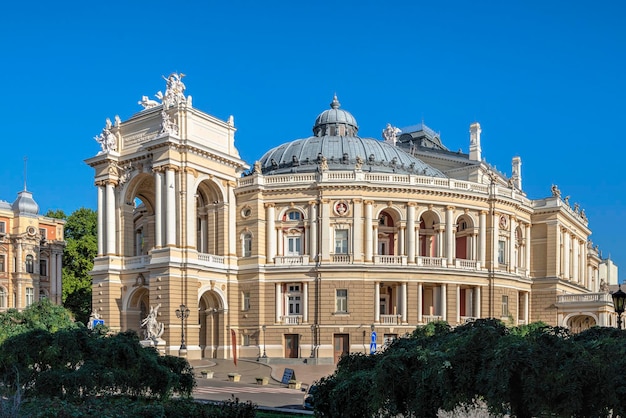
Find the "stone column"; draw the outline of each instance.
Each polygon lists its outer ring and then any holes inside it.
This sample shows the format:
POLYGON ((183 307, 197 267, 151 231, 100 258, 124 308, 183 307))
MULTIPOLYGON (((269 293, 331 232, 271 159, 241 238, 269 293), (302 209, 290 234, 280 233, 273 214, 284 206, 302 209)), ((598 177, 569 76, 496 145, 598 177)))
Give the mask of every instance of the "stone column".
POLYGON ((353 245, 353 260, 356 262, 361 262, 363 259, 363 226, 362 203, 362 199, 353 199, 352 203, 353 213, 353 231, 352 235, 353 245))
POLYGON ((481 318, 481 287, 476 285, 474 294, 475 296, 475 302, 474 304, 475 308, 475 312, 474 316, 477 318, 481 318))
POLYGON ((579 278, 579 269, 580 265, 579 252, 580 247, 578 238, 576 236, 572 236, 572 259, 573 257, 572 264, 572 281, 578 282, 579 278))
POLYGON ((272 203, 265 203, 266 215, 266 264, 272 264, 274 260, 276 248, 275 239, 275 205, 272 203))
POLYGON ((454 251, 454 239, 453 218, 453 214, 454 206, 446 206, 445 223, 445 231, 446 237, 445 241, 446 247, 446 251, 447 262, 449 266, 453 265, 455 256, 454 251))
POLYGON ((407 260, 410 265, 415 263, 416 248, 415 219, 415 214, 416 204, 410 201, 407 205, 407 260))
POLYGON ((104 214, 105 202, 104 187, 102 183, 98 181, 97 186, 97 255, 101 257, 104 253, 104 236, 105 232, 104 221, 104 214))
POLYGON ((276 233, 277 247, 277 255, 279 256, 283 256, 285 255, 284 250, 284 236, 283 229, 280 227, 276 227, 276 233))
POLYGON ((280 283, 276 283, 275 286, 275 305, 276 315, 275 320, 276 324, 281 322, 282 310, 282 293, 281 288, 282 284, 280 283))
POLYGON ((525 324, 528 325, 529 323, 529 303, 530 299, 529 296, 529 292, 525 292, 524 295, 524 316, 525 324))
POLYGON ((379 225, 375 224, 372 226, 373 230, 373 251, 374 255, 379 255, 378 244, 378 226, 379 225))
MULTIPOLYGON (((185 193, 182 197, 185 201, 185 214, 186 220, 185 224, 186 234, 186 242, 185 244, 187 248, 197 248, 197 230, 196 232, 197 227, 196 208, 194 184, 194 176, 192 170, 186 169, 188 170, 181 175, 185 175, 185 182, 186 188, 185 193)), ((235 244, 236 241, 233 233, 228 239, 229 244, 235 244)), ((228 193, 230 198, 230 187, 228 193)))
POLYGON ((422 323, 423 319, 423 285, 420 281, 420 283, 418 283, 417 296, 417 321, 418 323, 422 323))
POLYGON ((509 254, 509 271, 514 273, 517 266, 517 259, 515 250, 516 246, 516 238, 515 234, 516 226, 516 219, 513 215, 510 218, 510 230, 509 239, 510 243, 509 254))
POLYGON ((166 246, 176 246, 176 214, 177 208, 175 194, 176 190, 175 179, 175 173, 172 167, 167 167, 165 174, 165 179, 166 195, 165 210, 166 224, 165 228, 166 234, 166 246))
POLYGON ((480 211, 479 218, 479 240, 478 247, 479 259, 481 268, 486 268, 486 247, 487 249, 486 242, 486 217, 487 211, 480 211))
POLYGON ((154 170, 155 190, 155 206, 154 210, 155 214, 155 247, 160 249, 163 245, 162 232, 163 221, 162 220, 162 198, 163 178, 162 174, 160 170, 154 170))
POLYGON ((442 284, 440 289, 441 293, 441 306, 442 304, 441 311, 442 319, 443 321, 447 321, 447 286, 446 284, 442 284))
MULTIPOLYGON (((228 200, 226 209, 228 210, 228 232, 229 236, 228 238, 229 244, 228 248, 229 252, 229 255, 236 256, 237 252, 237 243, 240 243, 239 238, 237 235, 236 227, 237 211, 235 192, 237 185, 235 181, 228 181, 228 200)), ((195 208, 195 204, 194 204, 192 209, 195 208)), ((195 232, 194 235, 195 238, 195 232)))
POLYGON ((318 233, 317 210, 317 201, 309 201, 310 226, 310 238, 309 253, 312 260, 317 260, 318 250, 318 233))
POLYGON ((374 294, 375 299, 374 303, 375 311, 375 316, 374 320, 375 324, 380 322, 380 283, 378 282, 374 282, 375 288, 375 296, 374 294))
POLYGON ((531 262, 531 226, 530 224, 526 224, 525 231, 525 260, 526 276, 528 277, 530 276, 531 262))
POLYGON ((563 280, 570 280, 570 247, 571 237, 568 231, 564 230, 563 232, 564 236, 564 251, 563 274, 563 280))
POLYGON ((321 247, 322 260, 330 261, 330 253, 332 245, 332 241, 334 238, 334 231, 331 231, 330 224, 330 201, 327 199, 322 199, 321 204, 321 228, 320 232, 321 242, 322 249, 321 247))
POLYGON ((304 281, 303 286, 303 297, 302 295, 303 301, 303 323, 308 323, 308 283, 304 281))
POLYGON ((456 286, 456 323, 459 324, 461 323, 461 314, 460 310, 461 300, 461 291, 460 286, 458 283, 456 286))
POLYGON ((105 251, 106 255, 115 255, 116 253, 115 238, 116 240, 115 231, 116 227, 115 206, 114 184, 111 180, 106 183, 106 211, 105 215, 106 221, 106 249, 105 251))
POLYGON ((493 240, 492 245, 494 258, 492 262, 495 267, 499 267, 499 259, 498 255, 499 245, 499 216, 494 213, 493 216, 493 240))
POLYGON ((365 237, 364 249, 365 255, 365 262, 371 262, 373 253, 373 239, 372 216, 372 207, 373 201, 368 200, 363 202, 365 206, 365 221, 364 219, 365 237))
POLYGON ((408 301, 407 294, 407 284, 406 282, 402 282, 401 288, 402 294, 401 308, 402 322, 403 324, 407 323, 407 299, 408 301))

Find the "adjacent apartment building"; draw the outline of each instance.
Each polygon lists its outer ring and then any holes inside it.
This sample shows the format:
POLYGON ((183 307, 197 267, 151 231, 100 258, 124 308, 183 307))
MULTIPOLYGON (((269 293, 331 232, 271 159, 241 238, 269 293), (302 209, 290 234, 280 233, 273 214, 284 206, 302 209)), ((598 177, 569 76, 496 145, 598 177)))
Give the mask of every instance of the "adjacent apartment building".
POLYGON ((64 238, 64 221, 39 215, 39 208, 31 193, 24 188, 12 204, 0 200, 0 312, 12 308, 20 310, 43 298, 47 298, 57 304, 62 304, 62 256, 65 245, 64 238))
MULTIPOLYGON (((312 121, 312 135, 290 141, 269 150, 251 166, 240 158, 235 142, 234 118, 224 121, 194 108, 179 74, 171 74, 159 101, 142 98, 143 109, 127 120, 109 119, 96 139, 102 150, 86 162, 94 169, 98 198, 98 252, 93 271, 93 310, 114 330, 141 329, 142 320, 153 310, 163 327, 160 343, 164 352, 177 354, 184 340, 188 358, 224 358, 237 357, 301 358, 330 363, 346 352, 369 352, 423 324, 441 319, 455 325, 478 318, 496 317, 512 325, 541 321, 579 331, 594 325, 616 326, 611 298, 598 274, 602 258, 589 239, 591 232, 584 210, 561 196, 558 186, 546 184, 546 197, 531 200, 523 191, 521 158, 513 157, 509 178, 481 158, 481 125, 469 125, 469 153, 448 150, 437 133, 423 124, 400 129, 387 125, 382 140, 360 137, 356 117, 342 108, 337 98, 312 121), (181 305, 190 310, 188 318, 180 317, 181 305)), ((259 131, 259 144, 273 132, 259 131)))

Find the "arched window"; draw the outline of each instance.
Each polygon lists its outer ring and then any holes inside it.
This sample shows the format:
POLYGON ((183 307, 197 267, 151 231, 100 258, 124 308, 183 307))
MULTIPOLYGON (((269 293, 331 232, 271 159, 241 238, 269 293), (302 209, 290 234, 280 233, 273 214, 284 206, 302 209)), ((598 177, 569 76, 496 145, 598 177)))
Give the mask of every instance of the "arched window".
POLYGON ((27 274, 28 273, 34 273, 33 258, 33 256, 32 255, 28 255, 27 254, 25 264, 27 274))
POLYGON ((242 244, 243 246, 242 251, 243 257, 250 257, 252 254, 252 234, 248 232, 243 235, 242 244))
POLYGON ((295 210, 290 210, 292 211, 287 212, 286 216, 286 220, 291 221, 298 221, 302 220, 302 215, 299 211, 295 210))
POLYGON ((0 288, 0 308, 6 308, 7 306, 7 293, 5 289, 4 288, 0 288))

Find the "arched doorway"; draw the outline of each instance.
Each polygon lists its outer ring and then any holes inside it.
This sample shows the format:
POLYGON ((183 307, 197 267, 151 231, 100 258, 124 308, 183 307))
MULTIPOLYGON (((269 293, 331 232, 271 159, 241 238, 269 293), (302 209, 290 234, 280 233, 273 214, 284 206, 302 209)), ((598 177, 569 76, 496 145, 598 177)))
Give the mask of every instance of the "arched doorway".
POLYGON ((150 311, 149 292, 148 288, 142 284, 143 277, 139 275, 136 282, 136 286, 129 297, 124 316, 125 325, 123 329, 136 331, 140 338, 144 338, 144 333, 141 327, 141 323, 150 311))
POLYGON ((222 329, 224 326, 224 314, 225 308, 222 302, 222 297, 214 290, 210 290, 203 293, 199 301, 199 313, 198 318, 200 330, 199 335, 199 343, 202 358, 211 358, 226 357, 220 354, 220 348, 224 343, 223 333, 222 329))
POLYGON ((566 327, 573 333, 579 333, 597 325, 595 318, 589 315, 582 314, 578 315, 572 316, 567 320, 566 327))

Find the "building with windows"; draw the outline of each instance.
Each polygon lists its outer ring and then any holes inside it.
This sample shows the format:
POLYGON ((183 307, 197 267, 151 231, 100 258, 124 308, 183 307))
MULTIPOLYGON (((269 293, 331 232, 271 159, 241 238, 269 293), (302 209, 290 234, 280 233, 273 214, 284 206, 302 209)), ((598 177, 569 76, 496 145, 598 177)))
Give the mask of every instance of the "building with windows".
POLYGON ((401 129, 388 125, 381 140, 359 137, 357 120, 334 97, 329 109, 322 111, 313 122, 313 135, 269 149, 251 168, 236 151, 233 117, 225 122, 192 107, 191 96, 185 96, 182 75, 171 74, 161 101, 141 100, 142 110, 125 121, 107 122, 98 138, 102 151, 86 161, 94 170, 98 196, 98 252, 93 271, 93 308, 111 329, 137 329, 152 307, 158 306, 158 321, 164 324, 164 352, 177 354, 184 337, 188 358, 229 358, 236 349, 238 357, 309 358, 313 361, 334 361, 345 352, 369 352, 373 334, 377 348, 423 324, 441 319, 455 325, 478 318, 495 317, 513 325, 539 321, 580 330, 593 325, 615 326, 611 297, 599 281, 600 255, 588 239, 591 232, 584 210, 562 198, 555 184, 547 197, 532 200, 523 192, 521 158, 512 157, 512 175, 508 178, 481 158, 481 128, 477 122, 469 127, 469 154, 448 150, 437 133, 423 124, 401 129), (186 321, 175 314, 181 304, 191 310, 186 321))
POLYGON ((11 204, 5 201, 0 201, 0 311, 5 311, 10 308, 22 309, 43 298, 48 298, 56 304, 62 304, 62 258, 64 246, 64 227, 65 221, 42 216, 38 214, 39 208, 31 193, 25 189, 18 193, 17 199, 11 204))

